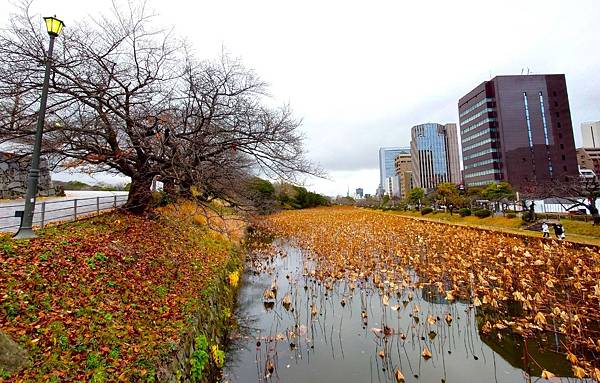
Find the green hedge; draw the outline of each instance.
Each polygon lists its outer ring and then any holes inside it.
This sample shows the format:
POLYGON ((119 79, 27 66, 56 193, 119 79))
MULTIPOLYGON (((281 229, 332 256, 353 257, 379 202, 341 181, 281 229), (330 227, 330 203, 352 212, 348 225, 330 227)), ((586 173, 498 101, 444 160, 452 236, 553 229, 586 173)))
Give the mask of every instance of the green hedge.
POLYGON ((426 207, 421 209, 421 215, 425 215, 429 214, 433 212, 433 209, 430 207, 426 207))
POLYGON ((462 208, 458 210, 458 212, 461 217, 470 216, 472 212, 471 211, 469 208, 462 208))
POLYGON ((488 217, 492 215, 492 213, 490 210, 486 209, 481 209, 473 211, 473 215, 474 215, 479 218, 484 218, 488 217))

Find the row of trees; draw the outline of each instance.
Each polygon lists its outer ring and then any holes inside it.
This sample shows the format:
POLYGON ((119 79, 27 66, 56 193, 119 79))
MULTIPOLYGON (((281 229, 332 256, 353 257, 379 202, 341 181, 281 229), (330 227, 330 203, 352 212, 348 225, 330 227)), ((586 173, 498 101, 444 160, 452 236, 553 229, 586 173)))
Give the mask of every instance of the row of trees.
POLYGON ((366 199, 358 202, 359 205, 368 206, 376 206, 405 209, 414 208, 419 209, 423 207, 444 207, 452 214, 455 210, 466 207, 480 207, 483 203, 490 207, 495 204, 504 205, 514 203, 516 195, 509 183, 502 182, 498 184, 492 184, 485 187, 475 187, 464 190, 459 190, 454 183, 440 183, 434 191, 427 193, 421 188, 413 188, 405 199, 401 199, 397 197, 384 196, 382 200, 366 199))
MULTIPOLYGON (((321 171, 307 160, 299 128, 301 121, 294 117, 289 106, 269 107, 267 84, 239 61, 225 54, 213 61, 199 60, 184 40, 176 38, 169 29, 152 27, 155 20, 143 3, 129 2, 126 9, 114 8, 112 14, 79 23, 70 22, 56 42, 42 150, 54 170, 74 168, 91 173, 100 172, 118 173, 131 177, 130 193, 126 208, 135 212, 144 212, 152 201, 150 189, 153 180, 161 180, 170 194, 193 195, 205 203, 219 198, 241 208, 249 207, 254 198, 250 186, 256 173, 295 184, 299 174, 321 175, 321 171)), ((46 57, 47 36, 40 23, 41 18, 30 14, 30 2, 24 2, 0 36, 0 144, 32 144, 46 57)))
POLYGON ((321 206, 325 206, 330 204, 329 199, 319 194, 309 191, 303 187, 283 182, 279 182, 274 184, 266 180, 256 177, 249 184, 249 188, 253 204, 257 208, 260 213, 269 213, 279 209, 300 209, 321 206))
POLYGON ((518 204, 523 211, 529 211, 530 216, 534 218, 532 201, 553 198, 553 204, 561 204, 566 212, 574 212, 584 209, 588 211, 596 225, 600 224, 600 215, 596 203, 600 197, 600 180, 596 177, 569 177, 563 181, 556 180, 544 183, 526 183, 522 186, 519 199, 509 183, 503 182, 482 187, 471 187, 461 191, 454 183, 441 183, 434 191, 427 193, 421 188, 412 189, 406 199, 392 198, 385 196, 380 200, 374 198, 356 201, 357 205, 376 207, 392 207, 405 209, 427 207, 431 206, 436 207, 444 206, 452 214, 454 210, 461 208, 485 207, 490 208, 509 209, 518 204))

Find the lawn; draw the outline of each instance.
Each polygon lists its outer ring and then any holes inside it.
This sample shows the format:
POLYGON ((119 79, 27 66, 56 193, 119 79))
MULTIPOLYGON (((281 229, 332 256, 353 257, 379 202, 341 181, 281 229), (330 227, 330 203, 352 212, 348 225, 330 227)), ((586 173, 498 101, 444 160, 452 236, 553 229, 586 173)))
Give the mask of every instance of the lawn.
MULTIPOLYGON (((541 233, 525 229, 526 225, 519 217, 513 218, 508 218, 504 216, 492 216, 484 218, 480 218, 473 216, 462 217, 456 213, 452 214, 441 212, 432 213, 422 216, 420 212, 410 211, 390 211, 385 212, 420 219, 484 228, 537 237, 542 237, 541 233)), ((590 222, 586 222, 563 219, 561 222, 565 229, 567 240, 579 243, 587 244, 600 245, 600 226, 595 226, 590 222)))

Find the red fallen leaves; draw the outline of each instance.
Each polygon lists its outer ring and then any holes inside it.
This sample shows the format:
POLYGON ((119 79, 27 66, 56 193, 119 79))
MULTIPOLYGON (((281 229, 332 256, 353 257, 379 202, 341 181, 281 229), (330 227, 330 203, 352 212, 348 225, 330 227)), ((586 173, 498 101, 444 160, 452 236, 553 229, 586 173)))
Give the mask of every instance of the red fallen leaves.
POLYGON ((60 381, 90 380, 96 373, 126 381, 138 380, 139 376, 152 374, 150 369, 162 354, 169 351, 169 344, 177 344, 185 328, 187 317, 197 309, 203 288, 212 277, 211 271, 229 260, 229 243, 219 235, 209 232, 203 227, 176 216, 173 210, 163 209, 160 220, 151 220, 122 213, 112 213, 86 220, 49 228, 37 240, 14 242, 7 238, 0 239, 0 329, 28 350, 33 360, 32 366, 11 377, 12 381, 48 381, 54 376, 60 381))

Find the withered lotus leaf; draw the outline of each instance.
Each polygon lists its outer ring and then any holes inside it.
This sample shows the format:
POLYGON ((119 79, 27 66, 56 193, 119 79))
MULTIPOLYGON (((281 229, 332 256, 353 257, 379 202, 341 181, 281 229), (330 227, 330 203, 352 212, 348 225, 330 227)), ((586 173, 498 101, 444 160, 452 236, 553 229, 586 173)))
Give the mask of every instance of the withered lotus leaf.
POLYGON ((396 383, 403 383, 405 382, 405 378, 403 374, 401 372, 399 368, 397 368, 394 375, 395 377, 396 383))
MULTIPOLYGON (((510 330, 528 336, 537 331, 544 331, 549 324, 562 337, 569 350, 567 357, 573 366, 574 375, 591 377, 600 366, 600 361, 590 356, 600 354, 600 253, 596 247, 556 241, 548 241, 538 238, 416 219, 391 213, 350 207, 330 207, 277 213, 255 223, 258 228, 273 236, 292 240, 306 251, 308 261, 305 271, 310 283, 315 282, 329 290, 338 280, 345 280, 347 289, 351 291, 364 284, 372 284, 381 296, 381 303, 397 311, 412 304, 417 289, 429 286, 432 292, 452 303, 467 301, 479 312, 492 312, 494 319, 486 320, 481 331, 500 338, 510 330), (401 305, 390 305, 393 296, 401 305)), ((319 314, 314 303, 310 308, 313 316, 319 314)), ((449 325, 452 321, 452 316, 449 312, 444 318, 449 325)), ((429 317, 422 323, 431 326, 435 323, 429 317)), ((274 300, 275 296, 265 292, 265 300, 274 300)), ((366 322, 367 313, 363 306, 361 317, 366 322)), ((266 246, 259 251, 272 251, 266 246)))

